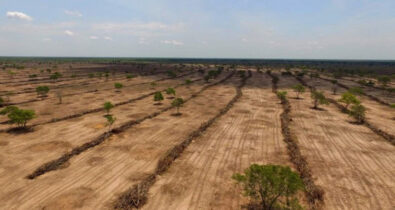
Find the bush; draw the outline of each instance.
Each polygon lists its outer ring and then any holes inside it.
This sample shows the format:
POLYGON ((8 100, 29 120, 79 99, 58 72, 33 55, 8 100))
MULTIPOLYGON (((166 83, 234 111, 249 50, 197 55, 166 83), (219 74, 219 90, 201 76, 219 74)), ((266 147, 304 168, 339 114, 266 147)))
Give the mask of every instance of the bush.
POLYGON ((177 98, 173 100, 172 105, 172 106, 177 108, 177 114, 181 114, 179 112, 179 108, 184 104, 184 100, 181 98, 177 98))
POLYGON ((111 126, 113 125, 116 120, 116 118, 111 115, 108 114, 108 115, 103 116, 105 117, 107 121, 107 125, 109 128, 109 130, 111 130, 111 126))
POLYGON ((281 101, 281 103, 285 103, 283 102, 287 101, 286 94, 287 96, 287 91, 277 91, 277 96, 281 101))
POLYGON ((61 77, 62 77, 62 74, 58 73, 60 72, 56 72, 50 76, 50 79, 56 80, 61 77))
POLYGON ((130 79, 135 77, 136 76, 130 74, 125 77, 128 79, 130 79))
POLYGON ((176 94, 176 93, 175 89, 171 88, 167 88, 165 91, 167 95, 171 95, 175 96, 176 94))
POLYGON ((8 115, 7 115, 11 122, 11 123, 16 124, 17 124, 18 127, 25 128, 28 121, 32 119, 36 116, 34 110, 28 110, 20 109, 16 107, 10 107, 8 111, 8 115))
POLYGON ((298 84, 292 87, 297 94, 297 98, 299 99, 299 94, 303 93, 305 92, 305 88, 302 84, 298 84))
POLYGON ((311 97, 313 100, 314 107, 312 108, 317 109, 318 109, 318 105, 325 105, 329 104, 329 103, 324 94, 322 93, 324 92, 315 91, 315 90, 311 92, 311 97))
POLYGON ((350 111, 349 114, 350 116, 354 117, 357 121, 359 123, 363 123, 365 119, 365 115, 366 109, 363 105, 360 104, 356 104, 352 106, 350 111))
POLYGON ((245 169, 244 174, 235 173, 232 178, 242 185, 245 196, 249 196, 254 200, 259 202, 262 208, 266 210, 277 209, 302 209, 295 196, 298 191, 304 189, 303 182, 297 173, 292 171, 288 166, 272 165, 271 164, 265 165, 252 164, 249 168, 245 169))
POLYGON ((49 91, 50 90, 48 86, 40 86, 36 88, 36 91, 38 95, 43 97, 46 96, 49 91))
POLYGON ((29 75, 29 78, 36 78, 37 76, 37 74, 33 74, 29 75))
POLYGON ((107 113, 108 116, 110 111, 113 107, 114 109, 114 106, 111 102, 107 101, 108 102, 105 102, 103 106, 107 113))
POLYGON ((164 100, 164 98, 161 92, 158 91, 158 93, 157 91, 154 95, 154 101, 156 101, 160 103, 160 101, 164 100))
POLYGON ((391 108, 395 108, 395 104, 391 104, 390 106, 391 108))
POLYGON ((119 83, 114 83, 114 87, 119 90, 120 89, 123 87, 123 84, 119 83))
POLYGON ((345 92, 342 96, 340 100, 339 98, 339 102, 341 102, 346 104, 346 108, 345 106, 346 110, 350 104, 354 104, 356 105, 360 104, 360 102, 356 97, 356 96, 349 92, 345 92))

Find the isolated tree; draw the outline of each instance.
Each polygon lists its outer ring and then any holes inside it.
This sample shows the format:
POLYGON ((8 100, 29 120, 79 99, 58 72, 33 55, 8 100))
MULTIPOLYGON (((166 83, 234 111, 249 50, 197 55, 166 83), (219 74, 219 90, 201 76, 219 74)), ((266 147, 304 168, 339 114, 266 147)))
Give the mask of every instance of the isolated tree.
POLYGON ((295 195, 299 190, 303 190, 304 188, 303 182, 297 173, 292 171, 289 166, 273 165, 269 164, 265 165, 252 164, 249 168, 245 169, 244 174, 235 173, 232 177, 235 180, 243 187, 244 195, 249 197, 256 201, 258 201, 262 209, 266 210, 283 209, 302 209, 295 195))
POLYGON ((160 102, 165 99, 164 98, 161 92, 160 93, 159 91, 155 93, 154 96, 154 101, 156 101, 158 105, 162 103, 160 102))
POLYGON ((333 94, 336 95, 338 87, 338 82, 339 81, 335 80, 330 81, 332 82, 333 86, 332 85, 333 94))
POLYGON ((173 100, 172 105, 174 107, 176 107, 177 111, 177 115, 178 115, 180 114, 179 109, 184 103, 184 100, 181 98, 177 98, 173 100))
POLYGON ((62 104, 62 100, 63 96, 62 90, 61 92, 60 90, 56 92, 56 97, 58 98, 59 104, 62 104))
POLYGON ((350 110, 349 115, 355 118, 356 119, 358 123, 363 123, 365 119, 365 115, 366 109, 363 105, 359 104, 356 104, 352 106, 350 110))
POLYGON ((105 102, 103 106, 107 113, 108 116, 109 114, 111 109, 115 107, 114 106, 111 102, 107 101, 108 102, 105 102))
POLYGON ((346 107, 344 108, 348 109, 348 106, 351 104, 359 105, 360 103, 360 102, 357 98, 356 96, 349 92, 345 92, 345 94, 344 92, 339 100, 339 102, 345 103, 346 105, 346 107))
POLYGON ((305 92, 305 88, 302 84, 298 84, 292 87, 296 93, 297 95, 297 99, 299 99, 299 94, 303 93, 305 92))
POLYGON ((36 91, 38 95, 39 96, 43 97, 47 96, 47 94, 49 91, 50 90, 48 86, 38 86, 36 89, 36 91))
POLYGON ((115 116, 114 118, 113 115, 108 114, 108 115, 103 116, 106 118, 107 122, 107 124, 106 124, 108 128, 109 132, 111 130, 111 126, 113 125, 116 120, 115 116))
POLYGON ((392 79, 388 76, 381 76, 379 77, 378 78, 378 82, 381 83, 384 88, 386 87, 391 80, 392 79))
POLYGON ((317 109, 318 109, 318 105, 325 105, 329 104, 329 103, 324 94, 322 94, 324 93, 319 91, 313 90, 311 93, 311 97, 313 100, 314 107, 312 108, 317 109))
POLYGON ((119 93, 120 89, 123 87, 123 84, 119 83, 114 83, 114 86, 119 93))
POLYGON ((287 91, 277 91, 277 96, 281 101, 282 104, 286 102, 287 101, 286 94, 287 96, 287 91))
POLYGON ((20 128, 26 128, 26 125, 28 121, 36 117, 34 110, 28 110, 20 109, 16 107, 10 107, 7 113, 9 114, 7 115, 10 120, 11 123, 16 124, 20 128))
POLYGON ((169 88, 166 89, 165 92, 167 95, 173 95, 173 98, 176 94, 176 93, 175 89, 169 87, 169 88))

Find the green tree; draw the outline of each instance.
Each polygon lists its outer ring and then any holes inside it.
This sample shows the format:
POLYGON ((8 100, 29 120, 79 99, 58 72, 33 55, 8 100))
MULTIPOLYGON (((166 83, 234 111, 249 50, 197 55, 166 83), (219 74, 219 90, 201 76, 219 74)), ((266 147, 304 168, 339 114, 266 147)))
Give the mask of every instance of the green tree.
POLYGON ((360 103, 360 102, 357 98, 356 96, 349 92, 345 92, 345 94, 344 92, 339 100, 339 102, 345 103, 346 104, 346 108, 345 106, 346 110, 350 104, 352 104, 359 105, 360 103))
POLYGON ((38 86, 36 89, 36 91, 38 95, 38 96, 45 97, 49 91, 50 90, 48 86, 38 86))
POLYGON ((292 171, 288 166, 272 165, 271 164, 265 165, 252 164, 249 168, 245 169, 244 174, 235 173, 232 177, 235 180, 243 187, 244 195, 250 197, 254 200, 259 202, 263 210, 281 209, 302 209, 295 196, 298 191, 305 189, 302 181, 298 174, 292 171))
POLYGON ((111 109, 115 107, 114 106, 111 102, 108 101, 104 103, 103 106, 107 113, 108 116, 109 114, 111 109))
POLYGON ((167 95, 171 95, 175 96, 176 94, 176 93, 175 89, 169 87, 169 88, 166 89, 165 92, 167 95))
POLYGON ((184 103, 184 100, 181 98, 177 98, 172 101, 172 106, 175 107, 176 107, 177 111, 177 115, 178 115, 180 114, 179 109, 184 103))
POLYGON ((303 93, 305 92, 305 88, 302 84, 298 84, 292 87, 297 94, 297 98, 299 99, 299 94, 303 93))
POLYGON ((311 97, 313 100, 314 107, 312 108, 317 109, 318 109, 318 105, 325 105, 329 104, 329 101, 328 101, 323 93, 323 92, 313 90, 311 93, 311 97))
POLYGON ((15 106, 8 106, 4 108, 0 111, 0 115, 5 115, 19 108, 15 106))
POLYGON ((123 86, 123 84, 121 83, 114 83, 114 87, 118 90, 116 91, 120 91, 120 90, 123 86))
POLYGON ((386 87, 391 80, 392 79, 388 76, 381 76, 379 77, 378 78, 378 82, 382 84, 383 87, 386 87))
POLYGON ((356 104, 352 106, 350 111, 349 114, 350 116, 354 117, 357 121, 359 123, 363 123, 365 119, 365 115, 366 109, 363 105, 360 104, 356 104))
POLYGON ((106 126, 107 125, 108 127, 109 132, 111 130, 111 126, 113 125, 116 120, 115 116, 114 118, 113 115, 108 114, 108 115, 103 116, 106 118, 107 122, 106 126))
POLYGON ((155 93, 154 96, 154 101, 159 102, 156 104, 161 104, 161 101, 165 99, 164 98, 161 92, 160 93, 159 91, 155 93))
POLYGON ((8 115, 7 115, 10 120, 11 123, 16 124, 17 124, 18 127, 25 128, 28 121, 36 117, 34 110, 27 110, 16 108, 15 110, 15 108, 9 112, 8 115))
POLYGON ((281 101, 281 103, 285 103, 287 100, 286 95, 287 97, 287 91, 277 91, 277 96, 281 101))

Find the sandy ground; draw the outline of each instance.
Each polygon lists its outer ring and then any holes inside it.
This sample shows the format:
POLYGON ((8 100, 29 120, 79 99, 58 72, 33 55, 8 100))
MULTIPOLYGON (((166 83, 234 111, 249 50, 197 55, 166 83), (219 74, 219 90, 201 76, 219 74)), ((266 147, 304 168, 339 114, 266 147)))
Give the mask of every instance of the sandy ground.
MULTIPOLYGON (((395 148, 380 137, 364 126, 349 123, 349 119, 334 106, 323 106, 324 111, 319 111, 311 109, 312 104, 309 93, 305 93, 302 100, 290 99, 292 107, 292 119, 291 128, 298 137, 302 153, 307 158, 312 170, 313 176, 316 180, 316 184, 322 186, 325 192, 325 204, 324 209, 394 209, 395 205, 395 169, 395 148)), ((280 82, 280 87, 289 87, 297 82, 292 78, 281 77, 280 82)))
POLYGON ((243 198, 241 190, 230 177, 236 172, 240 173, 252 163, 265 164, 275 164, 290 165, 285 144, 282 139, 279 115, 283 111, 275 96, 271 91, 271 80, 265 75, 255 74, 245 87, 241 98, 227 114, 222 117, 199 138, 194 141, 175 162, 168 171, 160 177, 149 193, 148 203, 142 209, 239 209, 248 203, 247 198, 243 198))
MULTIPOLYGON (((93 209, 108 207, 117 194, 125 190, 143 177, 145 173, 152 171, 161 155, 175 144, 179 142, 202 123, 217 113, 232 97, 235 93, 233 85, 237 81, 233 81, 227 85, 215 86, 206 90, 202 94, 188 102, 182 109, 183 115, 179 117, 170 116, 175 110, 168 111, 155 118, 148 120, 113 137, 102 145, 89 150, 72 159, 69 166, 64 169, 48 173, 33 180, 27 180, 22 177, 27 171, 32 172, 34 167, 42 164, 30 157, 35 164, 23 159, 30 155, 21 155, 19 162, 14 161, 7 169, 14 167, 11 172, 3 170, 2 181, 15 180, 15 175, 19 174, 20 178, 11 186, 4 188, 0 197, 1 206, 11 209, 17 207, 21 209, 40 209, 44 207, 48 209, 68 209, 72 208, 93 209)), ((138 107, 154 113, 153 106, 146 106, 152 103, 152 99, 144 104, 133 104, 130 110, 122 110, 139 115, 148 115, 141 110, 130 111, 138 107)), ((53 149, 43 149, 40 156, 47 161, 54 158, 53 149)), ((69 137, 63 137, 69 144, 80 139, 69 130, 63 133, 69 137)), ((25 150, 26 146, 15 145, 15 149, 25 150)), ((3 162, 10 162, 16 158, 5 155, 9 159, 3 162)), ((85 135, 92 135, 84 127, 85 135)), ((90 123, 103 121, 89 119, 90 123)), ((37 151, 28 154, 37 155, 37 151)), ((74 128, 76 129, 83 126, 79 125, 74 128)), ((118 116, 114 109, 114 116, 118 116)), ((59 128, 65 128, 64 124, 59 128)), ((84 135, 81 132, 80 137, 84 135)))

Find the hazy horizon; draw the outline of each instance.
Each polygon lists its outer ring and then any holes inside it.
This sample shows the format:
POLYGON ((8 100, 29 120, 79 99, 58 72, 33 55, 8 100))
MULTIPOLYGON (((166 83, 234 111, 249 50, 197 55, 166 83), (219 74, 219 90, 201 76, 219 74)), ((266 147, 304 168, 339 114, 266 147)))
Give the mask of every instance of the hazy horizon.
POLYGON ((395 15, 392 10, 395 6, 395 2, 390 0, 325 0, 321 1, 303 0, 297 2, 292 0, 276 1, 238 0, 225 1, 193 0, 189 1, 173 0, 148 0, 143 2, 134 0, 84 0, 57 1, 41 0, 33 1, 23 0, 18 1, 4 0, 0 4, 0 56, 49 57, 101 57, 146 58, 249 59, 286 59, 363 60, 393 60, 395 56, 395 15))

